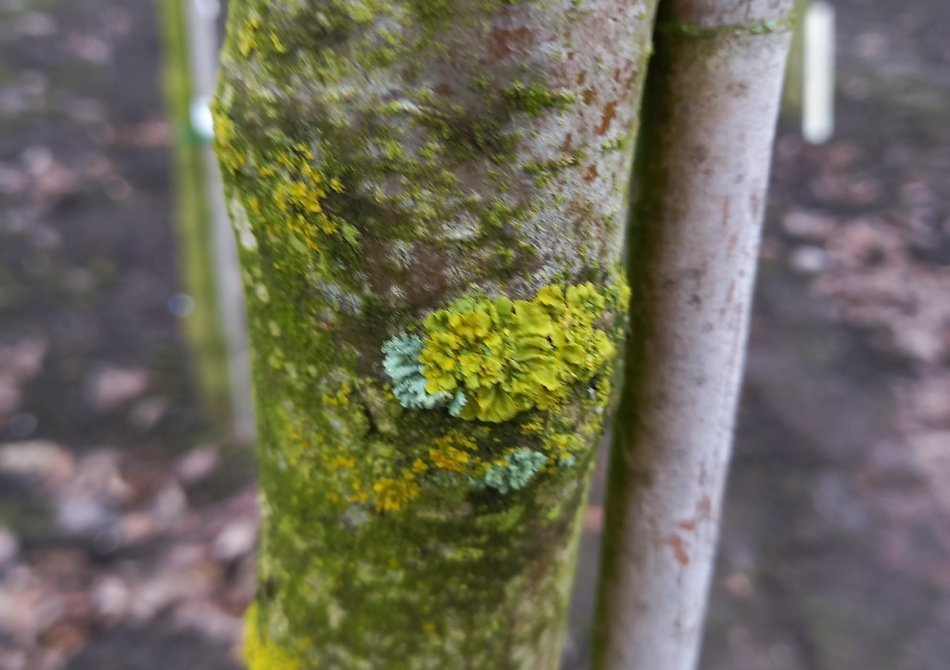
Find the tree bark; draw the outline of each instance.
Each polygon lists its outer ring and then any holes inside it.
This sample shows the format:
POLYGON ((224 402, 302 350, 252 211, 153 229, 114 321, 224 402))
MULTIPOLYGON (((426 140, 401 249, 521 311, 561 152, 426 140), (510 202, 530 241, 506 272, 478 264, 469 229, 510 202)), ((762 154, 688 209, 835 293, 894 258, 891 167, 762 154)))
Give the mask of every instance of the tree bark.
POLYGON ((594 668, 601 670, 690 670, 696 663, 717 536, 720 506, 731 446, 775 120, 788 42, 790 0, 661 0, 656 31, 656 52, 650 65, 635 172, 635 197, 629 274, 633 291, 632 336, 626 360, 627 376, 611 460, 594 668))
POLYGON ((628 296, 621 260, 630 163, 653 18, 653 0, 587 0, 512 4, 503 0, 390 0, 295 2, 232 0, 215 112, 217 148, 240 248, 254 360, 263 523, 257 602, 248 615, 246 656, 252 670, 424 668, 547 669, 557 668, 566 602, 593 453, 611 403, 616 355, 625 333, 628 296))

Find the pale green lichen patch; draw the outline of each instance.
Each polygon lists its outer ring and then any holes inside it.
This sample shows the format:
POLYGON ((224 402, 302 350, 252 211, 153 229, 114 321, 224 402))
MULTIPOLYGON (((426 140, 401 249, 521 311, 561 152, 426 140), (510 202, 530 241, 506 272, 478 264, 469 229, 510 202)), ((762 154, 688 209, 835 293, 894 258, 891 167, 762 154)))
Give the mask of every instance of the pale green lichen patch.
POLYGON ((524 488, 534 477, 547 462, 547 455, 524 448, 518 448, 513 451, 488 469, 480 484, 494 489, 503 494, 524 488))
POLYGON ((412 409, 432 409, 449 402, 452 396, 444 392, 429 393, 426 389, 426 380, 422 373, 423 367, 419 359, 423 348, 423 342, 417 335, 403 334, 386 341, 382 348, 384 356, 383 368, 393 382, 392 391, 402 406, 412 409))

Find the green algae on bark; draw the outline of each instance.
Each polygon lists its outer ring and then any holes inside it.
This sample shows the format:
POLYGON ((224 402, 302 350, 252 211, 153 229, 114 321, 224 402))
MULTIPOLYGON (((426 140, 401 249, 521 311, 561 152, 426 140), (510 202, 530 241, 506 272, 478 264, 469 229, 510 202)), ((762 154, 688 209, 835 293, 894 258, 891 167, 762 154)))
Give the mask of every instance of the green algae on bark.
MULTIPOLYGON (((593 0, 589 3, 399 0, 268 3, 261 0, 233 1, 215 111, 218 150, 240 248, 248 306, 260 431, 259 455, 263 521, 258 591, 247 655, 251 670, 267 670, 291 662, 301 669, 453 668, 550 670, 557 667, 577 534, 596 444, 610 407, 627 308, 621 253, 630 155, 602 147, 627 140, 633 128, 653 10, 652 1, 593 0), (482 405, 473 391, 469 410, 426 401, 425 388, 408 397, 412 360, 423 366, 425 337, 463 304, 530 305, 546 296, 558 319, 525 307, 526 328, 499 344, 513 387, 499 382, 482 405), (545 362, 521 378, 510 365, 540 348, 545 362), (506 395, 518 388, 523 397, 511 408, 506 395), (567 306, 593 300, 597 310, 567 306)), ((470 357, 489 334, 466 334, 470 357)), ((484 375, 495 364, 468 359, 484 375)))

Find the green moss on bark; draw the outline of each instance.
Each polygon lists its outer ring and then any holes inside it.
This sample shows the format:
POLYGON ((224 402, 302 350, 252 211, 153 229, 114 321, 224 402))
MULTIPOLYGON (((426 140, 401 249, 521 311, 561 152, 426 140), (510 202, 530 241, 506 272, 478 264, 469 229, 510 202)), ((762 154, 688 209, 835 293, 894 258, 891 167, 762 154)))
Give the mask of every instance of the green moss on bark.
MULTIPOLYGON (((263 530, 254 628, 260 654, 291 654, 302 670, 399 668, 550 669, 556 666, 578 524, 597 440, 609 407, 614 355, 624 336, 626 303, 619 244, 610 222, 625 212, 624 196, 591 194, 584 161, 609 160, 617 180, 625 180, 629 162, 601 151, 602 139, 584 125, 578 93, 556 84, 562 60, 539 50, 530 66, 498 55, 495 6, 460 3, 446 22, 442 5, 416 0, 367 0, 363 4, 233 2, 216 110, 217 143, 240 247, 251 331, 259 421, 263 530), (559 390, 544 402, 522 402, 515 413, 454 416, 449 403, 399 402, 406 378, 390 371, 427 331, 426 318, 457 307, 462 297, 500 304, 539 301, 543 289, 566 321, 536 344, 554 348, 564 369, 534 371, 559 390), (583 315, 573 331, 591 336, 588 349, 563 331, 583 315), (596 311, 567 306, 570 297, 597 302, 596 311), (573 139, 553 135, 561 125, 575 127, 573 139), (387 341, 395 362, 385 367, 387 341), (461 46, 484 53, 481 62, 461 46)), ((624 97, 622 133, 632 128, 633 91, 605 75, 602 94, 624 97)), ((537 28, 555 35, 571 22, 554 14, 537 28)), ((251 670, 272 670, 249 651, 251 670)))
POLYGON ((539 116, 545 111, 552 108, 557 109, 563 109, 572 104, 577 102, 577 97, 573 92, 563 90, 553 91, 538 83, 526 84, 520 81, 516 81, 502 89, 502 95, 512 106, 535 117, 539 116))

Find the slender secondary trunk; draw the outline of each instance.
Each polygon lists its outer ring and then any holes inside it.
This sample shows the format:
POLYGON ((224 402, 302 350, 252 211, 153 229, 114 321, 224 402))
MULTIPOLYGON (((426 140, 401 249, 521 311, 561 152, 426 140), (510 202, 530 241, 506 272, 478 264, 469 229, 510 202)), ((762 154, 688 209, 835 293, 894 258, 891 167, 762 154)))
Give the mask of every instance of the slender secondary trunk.
POLYGON ((227 341, 221 322, 218 279, 216 273, 211 204, 206 188, 208 178, 205 141, 191 127, 190 108, 194 95, 194 80, 189 61, 189 30, 186 6, 184 0, 161 0, 158 4, 164 48, 164 80, 168 112, 173 130, 173 170, 176 206, 175 215, 181 261, 181 273, 184 290, 193 300, 194 305, 184 324, 191 351, 202 405, 208 417, 221 433, 230 433, 233 426, 232 390, 227 341))
POLYGON ((595 667, 599 670, 690 670, 696 663, 717 535, 720 504, 729 459, 776 114, 788 41, 790 0, 661 0, 638 145, 630 270, 633 293, 632 337, 627 356, 627 380, 611 459, 595 667))
MULTIPOLYGON (((215 315, 226 342, 230 393, 231 435, 241 443, 251 443, 254 437, 254 419, 248 351, 248 337, 237 252, 226 210, 220 173, 213 150, 206 142, 193 149, 200 152, 207 179, 201 184, 208 204, 208 220, 201 223, 210 230, 212 252, 201 271, 213 275, 219 308, 215 315)), ((208 105, 214 93, 219 54, 218 25, 219 11, 218 0, 174 0, 187 6, 187 26, 189 57, 192 75, 194 104, 208 105)))
POLYGON ((653 0, 584 0, 512 4, 504 0, 336 0, 285 2, 232 0, 216 107, 217 147, 241 254, 254 358, 263 525, 257 601, 248 616, 247 659, 252 670, 382 668, 552 669, 558 665, 564 613, 595 444, 608 411, 629 301, 620 257, 638 103, 653 22, 653 0))

